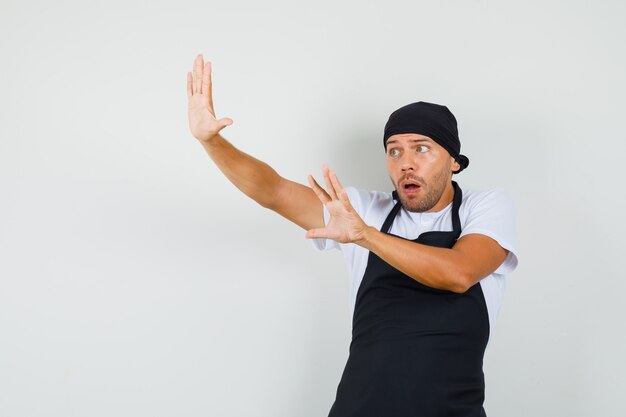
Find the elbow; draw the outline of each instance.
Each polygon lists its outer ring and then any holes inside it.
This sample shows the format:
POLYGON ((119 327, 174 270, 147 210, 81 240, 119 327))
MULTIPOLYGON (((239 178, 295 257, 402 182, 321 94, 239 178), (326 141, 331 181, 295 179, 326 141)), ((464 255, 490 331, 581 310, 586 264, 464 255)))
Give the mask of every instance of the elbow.
POLYGON ((249 197, 251 198, 261 206, 266 209, 272 210, 273 211, 277 211, 280 202, 277 195, 277 191, 269 189, 263 192, 258 193, 254 194, 250 194, 249 197))
POLYGON ((453 292, 458 294, 462 294, 468 291, 471 286, 472 278, 469 274, 461 272, 456 274, 450 279, 451 284, 449 290, 453 292))
POLYGON ((280 209, 284 207, 284 202, 283 204, 275 194, 271 195, 267 194, 260 198, 255 199, 256 202, 264 208, 271 210, 275 212, 280 213, 280 209))
POLYGON ((451 287, 449 290, 453 292, 458 294, 462 294, 468 291, 470 289, 469 288, 465 283, 461 282, 455 282, 451 287))
POLYGON ((456 275, 456 279, 454 276, 450 282, 452 282, 452 287, 451 291, 461 294, 466 292, 472 287, 486 277, 486 275, 480 276, 476 272, 466 271, 459 271, 456 275))
POLYGON ((278 212, 283 205, 285 204, 284 201, 288 201, 288 197, 284 197, 285 187, 283 178, 279 176, 279 179, 262 187, 262 191, 253 198, 258 204, 267 209, 278 212))
POLYGON ((272 210, 275 211, 275 205, 274 205, 272 200, 260 199, 255 199, 256 202, 261 206, 266 209, 272 210))

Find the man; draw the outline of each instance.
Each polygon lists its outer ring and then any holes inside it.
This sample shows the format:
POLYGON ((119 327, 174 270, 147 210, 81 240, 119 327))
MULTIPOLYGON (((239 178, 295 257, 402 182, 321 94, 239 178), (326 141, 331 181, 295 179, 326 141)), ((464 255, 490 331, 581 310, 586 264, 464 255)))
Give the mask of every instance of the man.
POLYGON ((372 192, 343 186, 334 172, 324 165, 323 174, 326 190, 310 175, 308 187, 282 178, 268 165, 236 149, 218 133, 233 122, 228 118, 216 119, 212 101, 211 84, 211 64, 198 55, 187 77, 190 130, 219 168, 235 186, 263 206, 271 209, 307 230, 306 237, 312 239, 318 249, 340 248, 350 265, 353 330, 350 352, 329 417, 484 416, 484 396, 483 357, 499 307, 505 275, 515 269, 517 262, 514 245, 514 206, 507 194, 501 191, 463 191, 451 177, 468 166, 468 158, 461 155, 456 120, 447 107, 427 102, 412 103, 393 112, 386 125, 383 139, 388 171, 395 189, 394 193, 372 192))

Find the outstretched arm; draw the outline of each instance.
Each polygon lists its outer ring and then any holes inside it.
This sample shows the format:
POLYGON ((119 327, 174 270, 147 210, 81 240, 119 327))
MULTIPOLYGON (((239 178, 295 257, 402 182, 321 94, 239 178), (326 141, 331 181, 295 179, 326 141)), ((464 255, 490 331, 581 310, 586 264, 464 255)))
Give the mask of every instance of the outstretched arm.
POLYGON ((193 64, 193 72, 187 72, 187 88, 189 125, 192 133, 225 176, 239 189, 262 206, 272 210, 305 229, 324 227, 323 206, 313 191, 307 186, 285 179, 267 164, 239 150, 221 136, 220 131, 234 122, 229 118, 216 119, 212 97, 211 63, 203 60, 202 55, 198 55, 193 64))
POLYGON ((366 225, 352 206, 345 190, 339 181, 335 173, 324 166, 324 176, 328 193, 309 175, 309 184, 329 211, 330 219, 326 227, 309 230, 306 234, 306 238, 330 238, 343 243, 355 243, 375 253, 382 259, 400 271, 421 283, 430 287, 462 293, 495 270, 504 261, 508 251, 504 249, 492 238, 479 234, 468 234, 459 239, 451 249, 434 247, 402 239, 379 231, 373 227, 366 225))

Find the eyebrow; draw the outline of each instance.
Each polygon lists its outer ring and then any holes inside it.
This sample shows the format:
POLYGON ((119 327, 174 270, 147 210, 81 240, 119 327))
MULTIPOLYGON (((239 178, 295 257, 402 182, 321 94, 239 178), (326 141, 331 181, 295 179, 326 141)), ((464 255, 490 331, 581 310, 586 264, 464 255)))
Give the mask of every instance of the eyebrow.
MULTIPOLYGON (((428 139, 412 139, 408 141, 415 143, 420 142, 424 142, 429 143, 432 141, 428 139)), ((388 143, 386 144, 398 143, 398 141, 396 140, 391 140, 386 142, 388 143)))

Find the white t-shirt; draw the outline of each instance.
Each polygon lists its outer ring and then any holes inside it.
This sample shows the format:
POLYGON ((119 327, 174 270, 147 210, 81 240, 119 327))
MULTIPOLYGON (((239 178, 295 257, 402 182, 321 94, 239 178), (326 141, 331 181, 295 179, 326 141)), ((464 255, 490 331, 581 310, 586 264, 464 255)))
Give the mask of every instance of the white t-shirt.
MULTIPOLYGON (((515 245, 515 220, 516 213, 514 203, 510 196, 502 189, 496 189, 484 191, 466 190, 461 187, 463 197, 459 212, 461 231, 459 239, 466 234, 479 233, 495 239, 500 246, 510 251, 505 260, 494 272, 480 281, 488 310, 491 336, 494 329, 506 283, 505 276, 517 267, 518 262, 515 245)), ((452 202, 440 211, 419 213, 410 212, 401 207, 388 232, 412 240, 417 239, 420 234, 427 231, 452 231, 451 211, 452 202)), ((392 193, 357 189, 353 187, 345 187, 352 206, 368 225, 375 227, 379 230, 395 204, 392 193)), ((343 244, 330 239, 312 239, 313 246, 319 250, 340 249, 349 270, 350 278, 349 304, 351 318, 354 313, 357 292, 366 269, 369 253, 367 249, 352 243, 343 244)), ((324 205, 324 220, 327 225, 329 218, 329 213, 324 205)))

